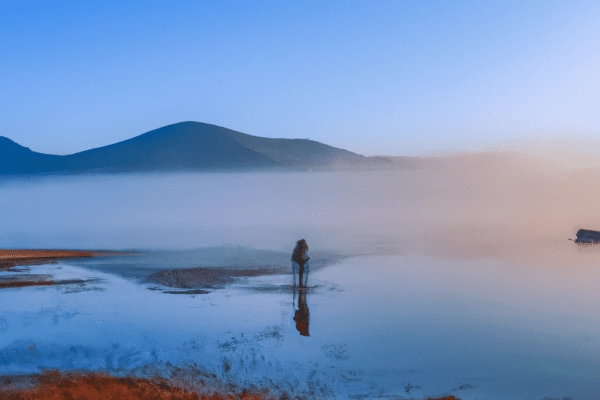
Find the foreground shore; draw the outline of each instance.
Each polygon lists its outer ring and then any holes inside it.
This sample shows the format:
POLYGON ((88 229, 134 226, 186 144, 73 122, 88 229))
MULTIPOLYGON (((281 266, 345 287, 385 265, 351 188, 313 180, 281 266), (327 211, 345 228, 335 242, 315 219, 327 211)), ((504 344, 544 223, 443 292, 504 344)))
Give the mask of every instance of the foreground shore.
MULTIPOLYGON (((37 400, 64 399, 99 400, 104 399, 124 399, 135 400, 139 399, 172 400, 225 400, 259 400, 290 399, 289 395, 276 396, 268 390, 252 389, 237 390, 232 388, 227 388, 223 385, 206 383, 202 378, 196 382, 189 382, 161 378, 149 379, 134 377, 114 377, 107 374, 97 373, 63 373, 55 370, 33 375, 0 377, 0 395, 3 399, 12 400, 39 399, 37 400)), ((461 400, 453 396, 438 398, 427 398, 427 400, 461 400)))

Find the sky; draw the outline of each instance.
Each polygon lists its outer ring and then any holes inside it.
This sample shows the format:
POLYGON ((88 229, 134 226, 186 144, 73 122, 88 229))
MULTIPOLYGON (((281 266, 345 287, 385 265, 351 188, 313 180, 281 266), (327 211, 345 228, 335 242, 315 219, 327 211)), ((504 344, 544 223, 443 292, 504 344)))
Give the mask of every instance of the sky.
POLYGON ((68 154, 125 140, 156 128, 185 120, 215 124, 253 135, 276 138, 307 138, 365 155, 421 155, 452 150, 479 150, 519 142, 576 143, 582 145, 600 135, 600 3, 596 1, 304 1, 300 2, 264 1, 164 1, 42 2, 5 0, 0 2, 0 134, 41 153, 68 154))

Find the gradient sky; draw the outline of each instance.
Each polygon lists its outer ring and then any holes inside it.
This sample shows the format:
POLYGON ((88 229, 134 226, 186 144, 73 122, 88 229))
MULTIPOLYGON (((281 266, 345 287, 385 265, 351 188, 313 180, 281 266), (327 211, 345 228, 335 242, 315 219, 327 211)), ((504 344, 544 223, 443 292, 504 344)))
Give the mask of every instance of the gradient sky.
POLYGON ((600 134, 600 3, 596 1, 359 1, 328 2, 306 1, 242 1, 44 2, 0 1, 0 134, 38 152, 66 154, 121 141, 165 125, 188 120, 212 123, 258 136, 311 139, 367 155, 415 155, 454 149, 479 150, 502 143, 534 138, 582 139, 600 134))

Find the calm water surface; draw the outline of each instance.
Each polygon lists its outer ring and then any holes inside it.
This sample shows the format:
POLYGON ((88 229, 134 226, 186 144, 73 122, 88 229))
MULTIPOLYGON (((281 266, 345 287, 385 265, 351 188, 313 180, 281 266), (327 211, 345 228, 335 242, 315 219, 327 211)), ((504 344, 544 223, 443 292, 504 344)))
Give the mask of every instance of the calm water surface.
MULTIPOLYGON (((167 374, 171 365, 197 368, 239 385, 262 384, 300 395, 346 398, 360 395, 415 397, 454 395, 462 399, 540 399, 545 398, 597 399, 600 382, 600 314, 598 310, 600 274, 595 266, 571 266, 567 268, 540 268, 495 260, 456 260, 428 256, 357 256, 311 273, 305 299, 292 289, 290 274, 244 279, 229 287, 203 295, 168 295, 137 278, 106 273, 106 258, 101 269, 97 264, 65 261, 58 265, 34 266, 31 272, 52 274, 58 279, 89 278, 87 285, 5 289, 0 294, 0 374, 37 372, 42 368, 108 370, 117 373, 143 373, 153 368, 167 374), (293 318, 300 305, 309 311, 308 336, 301 335, 293 318)), ((149 266, 156 254, 145 256, 149 266)), ((145 264, 141 257, 136 265, 145 264)))

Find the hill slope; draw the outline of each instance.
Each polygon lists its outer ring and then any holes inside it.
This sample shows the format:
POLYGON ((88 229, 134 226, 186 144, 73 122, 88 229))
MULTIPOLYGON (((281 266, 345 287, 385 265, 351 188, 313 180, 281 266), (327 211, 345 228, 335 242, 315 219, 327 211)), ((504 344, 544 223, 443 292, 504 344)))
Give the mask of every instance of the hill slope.
POLYGON ((17 174, 26 174, 50 172, 64 169, 63 157, 54 155, 50 155, 34 152, 28 148, 20 145, 5 137, 0 136, 0 174, 10 175, 17 174))
POLYGON ((196 122, 182 122, 157 129, 118 143, 65 156, 41 154, 19 145, 8 138, 0 137, 0 174, 8 175, 58 173, 66 174, 94 172, 99 173, 118 173, 122 172, 240 170, 274 168, 306 168, 358 161, 363 160, 363 156, 314 141, 301 139, 274 139, 254 136, 213 125, 196 122))

